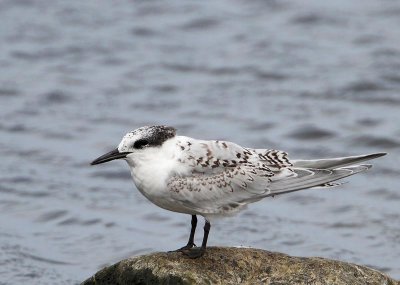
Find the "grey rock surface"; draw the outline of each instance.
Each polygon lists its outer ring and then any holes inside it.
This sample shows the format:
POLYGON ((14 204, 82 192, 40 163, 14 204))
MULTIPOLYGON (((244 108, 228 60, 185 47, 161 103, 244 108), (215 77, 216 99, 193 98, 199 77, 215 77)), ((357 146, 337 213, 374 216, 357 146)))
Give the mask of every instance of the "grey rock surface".
POLYGON ((376 270, 360 265, 317 257, 294 257, 284 254, 251 248, 215 247, 210 247, 202 258, 196 259, 188 259, 180 252, 155 253, 126 259, 103 269, 82 283, 84 285, 116 284, 120 285, 135 284, 247 284, 339 284, 347 284, 360 285, 373 284, 400 285, 399 282, 376 270))

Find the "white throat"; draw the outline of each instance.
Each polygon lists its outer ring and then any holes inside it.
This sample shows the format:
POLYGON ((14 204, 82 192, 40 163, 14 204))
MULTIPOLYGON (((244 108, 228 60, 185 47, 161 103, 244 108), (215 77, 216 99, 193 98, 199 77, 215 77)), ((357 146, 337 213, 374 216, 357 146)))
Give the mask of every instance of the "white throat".
POLYGON ((127 156, 126 160, 130 168, 132 177, 136 186, 141 193, 149 199, 153 201, 152 196, 159 196, 165 189, 166 181, 174 175, 179 174, 181 164, 177 161, 180 154, 176 144, 176 138, 171 138, 163 143, 160 147, 149 147, 132 153, 127 156))

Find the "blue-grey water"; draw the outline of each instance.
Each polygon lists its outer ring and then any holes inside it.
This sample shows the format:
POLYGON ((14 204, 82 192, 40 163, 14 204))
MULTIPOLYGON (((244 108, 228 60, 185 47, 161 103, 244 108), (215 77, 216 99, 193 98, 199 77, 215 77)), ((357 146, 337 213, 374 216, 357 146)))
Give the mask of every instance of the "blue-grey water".
POLYGON ((244 245, 301 256, 318 256, 363 264, 383 271, 395 278, 400 278, 400 3, 396 0, 282 1, 96 1, 2 0, 0 7, 0 284, 75 284, 85 279, 103 266, 129 256, 173 249, 186 244, 191 217, 162 210, 148 202, 135 188, 123 160, 91 168, 90 161, 115 147, 125 132, 147 124, 166 124, 176 126, 180 133, 198 138, 230 140, 246 146, 283 149, 289 152, 291 158, 310 158, 349 155, 385 151, 390 155, 374 161, 374 167, 370 172, 348 178, 349 183, 335 189, 303 191, 261 201, 234 217, 220 220, 213 224, 209 245, 244 245))

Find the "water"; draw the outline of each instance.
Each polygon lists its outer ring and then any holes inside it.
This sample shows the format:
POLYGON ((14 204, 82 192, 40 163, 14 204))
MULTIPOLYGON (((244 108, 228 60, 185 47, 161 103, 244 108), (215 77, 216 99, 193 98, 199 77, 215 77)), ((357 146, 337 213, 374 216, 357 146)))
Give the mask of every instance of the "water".
POLYGON ((387 151, 389 155, 373 162, 375 166, 369 173, 349 178, 350 183, 334 190, 304 191, 255 203, 236 217, 221 220, 213 224, 209 245, 245 245, 302 256, 319 256, 364 264, 383 271, 396 278, 400 278, 400 199, 398 158, 400 154, 400 1, 322 1, 203 1, 199 2, 159 1, 47 1, 9 0, 0 2, 0 157, 0 284, 77 284, 103 266, 132 255, 175 249, 186 243, 191 217, 165 211, 150 204, 134 187, 125 162, 115 162, 96 167, 89 167, 90 161, 116 146, 126 131, 148 124, 166 124, 176 126, 181 134, 207 139, 227 139, 246 146, 276 148, 288 151, 292 158, 310 158, 387 151))

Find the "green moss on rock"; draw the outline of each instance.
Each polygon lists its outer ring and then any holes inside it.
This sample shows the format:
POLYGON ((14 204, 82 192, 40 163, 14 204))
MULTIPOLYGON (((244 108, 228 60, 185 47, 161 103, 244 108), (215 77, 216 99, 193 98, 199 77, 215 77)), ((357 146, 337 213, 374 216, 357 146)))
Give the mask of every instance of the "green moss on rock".
POLYGON ((210 247, 201 259, 189 259, 177 252, 157 253, 125 259, 111 266, 104 268, 82 283, 82 285, 97 285, 114 284, 118 285, 145 284, 153 285, 162 284, 266 284, 272 285, 303 284, 335 284, 370 285, 374 284, 387 285, 400 285, 400 282, 394 280, 380 272, 364 266, 338 261, 315 257, 309 258, 289 256, 281 253, 276 253, 258 249, 248 248, 232 248, 210 247))

